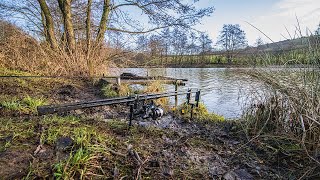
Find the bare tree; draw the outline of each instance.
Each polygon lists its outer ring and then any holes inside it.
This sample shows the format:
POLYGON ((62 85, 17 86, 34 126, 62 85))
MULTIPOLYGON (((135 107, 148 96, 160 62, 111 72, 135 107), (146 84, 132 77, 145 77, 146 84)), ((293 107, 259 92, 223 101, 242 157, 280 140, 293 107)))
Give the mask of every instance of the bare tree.
POLYGON ((174 58, 178 58, 179 62, 181 63, 183 59, 183 55, 187 52, 188 42, 188 37, 186 31, 183 29, 177 27, 173 29, 172 34, 172 46, 173 54, 175 54, 174 58))
POLYGON ((204 53, 209 52, 212 50, 212 41, 209 36, 209 35, 205 33, 201 33, 199 39, 201 51, 202 54, 206 54, 204 53))
POLYGON ((151 56, 152 57, 154 58, 155 57, 161 56, 163 50, 162 47, 162 41, 161 37, 156 35, 152 35, 149 39, 148 46, 150 50, 151 56))
POLYGON ((148 37, 146 35, 142 34, 143 35, 139 35, 139 36, 136 43, 137 45, 136 50, 142 53, 146 53, 148 50, 148 37))
POLYGON ((320 24, 319 24, 315 32, 315 35, 318 35, 319 37, 320 33, 320 24))
POLYGON ((92 69, 90 59, 93 55, 103 47, 107 31, 113 31, 134 34, 146 33, 173 26, 176 27, 190 28, 198 23, 202 17, 210 15, 213 11, 213 7, 203 8, 196 8, 195 1, 173 0, 99 0, 27 0, 23 1, 17 0, 2 0, 0 3, 0 15, 8 20, 23 19, 19 25, 28 23, 32 24, 29 32, 37 32, 35 36, 46 41, 54 51, 63 51, 68 52, 68 56, 73 58, 77 54, 82 53, 82 42, 85 42, 85 55, 89 69, 92 69), (133 15, 135 12, 140 12, 145 18, 133 15), (140 19, 148 19, 148 25, 143 25, 145 21, 140 19))
POLYGON ((211 51, 212 49, 212 41, 209 37, 208 34, 204 33, 201 33, 199 39, 200 44, 201 56, 202 61, 206 60, 205 59, 205 54, 211 51))
POLYGON ((168 63, 168 57, 170 49, 171 41, 172 36, 169 28, 166 28, 161 31, 162 44, 164 51, 164 52, 166 63, 168 63))
POLYGON ((191 32, 191 34, 189 36, 190 43, 188 47, 190 55, 193 55, 198 53, 199 51, 199 45, 198 47, 197 42, 199 38, 195 32, 191 32))
POLYGON ((58 48, 57 40, 56 39, 54 29, 54 25, 50 10, 45 0, 38 0, 39 4, 41 8, 41 15, 42 13, 44 19, 42 19, 43 24, 44 32, 46 32, 47 37, 46 38, 51 46, 53 50, 57 50, 58 48))
POLYGON ((261 46, 265 44, 261 37, 259 37, 256 39, 255 46, 257 47, 261 46))
POLYGON ((239 49, 244 48, 247 46, 247 42, 245 33, 241 28, 239 24, 234 24, 236 25, 230 24, 225 24, 223 27, 223 29, 220 34, 219 40, 218 40, 217 44, 222 46, 225 50, 227 55, 228 62, 231 63, 232 57, 235 50, 239 49))

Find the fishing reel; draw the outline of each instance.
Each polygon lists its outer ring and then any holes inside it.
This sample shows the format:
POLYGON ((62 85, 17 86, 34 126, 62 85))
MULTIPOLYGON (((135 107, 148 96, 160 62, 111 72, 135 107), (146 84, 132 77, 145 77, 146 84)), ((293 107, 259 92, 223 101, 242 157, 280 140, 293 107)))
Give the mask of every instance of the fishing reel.
POLYGON ((149 104, 143 105, 142 110, 140 112, 140 116, 142 119, 146 119, 153 118, 151 119, 155 120, 162 117, 164 113, 164 111, 161 107, 156 105, 152 100, 149 104))

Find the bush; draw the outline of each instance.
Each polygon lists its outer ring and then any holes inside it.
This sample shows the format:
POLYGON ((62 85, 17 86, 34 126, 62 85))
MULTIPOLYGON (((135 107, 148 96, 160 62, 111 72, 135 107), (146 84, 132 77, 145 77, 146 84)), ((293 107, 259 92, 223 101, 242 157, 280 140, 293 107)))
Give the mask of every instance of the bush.
POLYGON ((79 76, 90 75, 103 75, 113 63, 111 62, 105 62, 111 54, 116 53, 115 50, 105 45, 94 53, 93 52, 90 58, 92 65, 91 74, 89 72, 90 66, 88 64, 85 52, 80 49, 85 48, 83 44, 77 42, 77 52, 70 55, 67 51, 62 48, 57 51, 51 49, 47 43, 39 41, 26 33, 21 29, 10 23, 0 20, 0 29, 2 30, 0 34, 0 67, 4 67, 10 69, 16 69, 33 73, 43 75, 74 75, 79 76))

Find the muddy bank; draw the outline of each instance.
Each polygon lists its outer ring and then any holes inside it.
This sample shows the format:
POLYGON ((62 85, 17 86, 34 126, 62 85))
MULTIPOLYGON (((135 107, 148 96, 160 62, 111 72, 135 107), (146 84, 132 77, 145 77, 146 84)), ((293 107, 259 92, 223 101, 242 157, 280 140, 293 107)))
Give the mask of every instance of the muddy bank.
MULTIPOLYGON (((174 119, 169 115, 162 120, 147 124, 135 125, 129 130, 126 119, 108 120, 94 117, 83 117, 75 121, 68 119, 58 118, 58 120, 50 120, 57 117, 51 117, 16 121, 11 123, 10 120, 1 119, 1 121, 19 127, 18 131, 5 130, 14 134, 20 131, 27 131, 28 126, 33 126, 33 133, 9 140, 12 145, 1 151, 0 160, 0 176, 6 178, 20 178, 28 176, 34 178, 57 177, 55 173, 61 173, 54 167, 63 162, 73 161, 73 157, 81 149, 87 149, 94 161, 84 162, 83 166, 90 169, 85 178, 114 177, 131 179, 135 177, 162 179, 167 178, 171 179, 193 177, 191 178, 212 179, 278 179, 283 178, 278 171, 256 156, 254 152, 249 152, 246 148, 238 150, 244 142, 241 138, 233 137, 236 130, 232 124, 228 123, 207 124, 203 123, 188 123, 178 119, 174 119), (86 145, 77 143, 77 139, 82 137, 77 137, 73 132, 83 128, 89 132, 94 131, 86 145), (56 139, 52 140, 48 138, 53 131, 57 132, 56 139), (109 138, 100 142, 93 134, 109 138), (41 136, 45 136, 45 140, 41 143, 41 136), (91 150, 94 146, 102 149, 91 150), (119 173, 115 174, 116 168, 119 173)), ((72 172, 68 175, 69 170, 65 170, 63 177, 78 177, 79 173, 71 170, 76 167, 69 167, 72 172)))
MULTIPOLYGON (((137 179, 141 178, 162 179, 184 179, 188 178, 197 179, 286 179, 290 177, 299 178, 293 174, 289 176, 285 171, 291 167, 281 162, 287 157, 274 154, 275 158, 270 160, 254 143, 249 143, 236 122, 223 122, 189 121, 175 117, 168 113, 161 119, 156 121, 135 121, 133 127, 128 128, 128 108, 124 106, 108 106, 83 110, 78 110, 62 114, 46 116, 38 116, 33 113, 16 113, 20 111, 8 111, 2 108, 0 122, 0 177, 6 179, 19 179, 24 178, 35 179, 39 178, 86 179, 137 179)), ((49 83, 45 84, 38 82, 38 90, 36 95, 30 87, 23 87, 18 83, 11 83, 9 88, 1 92, 1 96, 19 96, 22 91, 31 96, 43 95, 52 103, 61 103, 97 99, 101 98, 99 87, 85 82, 73 83, 69 82, 49 83)))

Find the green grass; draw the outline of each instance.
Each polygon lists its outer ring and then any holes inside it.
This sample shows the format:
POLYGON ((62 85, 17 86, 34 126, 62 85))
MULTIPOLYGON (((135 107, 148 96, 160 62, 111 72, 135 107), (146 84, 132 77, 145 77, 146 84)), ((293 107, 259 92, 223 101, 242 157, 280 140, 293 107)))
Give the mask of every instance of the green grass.
POLYGON ((29 95, 27 96, 24 98, 23 97, 22 103, 29 109, 31 110, 29 111, 35 112, 37 111, 37 107, 40 106, 46 105, 48 104, 46 100, 47 99, 42 98, 44 97, 36 98, 30 97, 29 95))
MULTIPOLYGON (((194 107, 193 112, 193 120, 198 121, 218 122, 222 122, 226 120, 225 119, 224 117, 214 113, 210 113, 206 107, 203 103, 199 103, 199 105, 198 107, 194 107)), ((185 119, 190 119, 191 117, 191 107, 192 106, 185 103, 181 105, 180 105, 177 110, 178 110, 178 115, 185 119)))
POLYGON ((107 98, 111 98, 116 97, 126 96, 134 94, 138 94, 142 92, 136 91, 135 91, 127 84, 121 84, 119 87, 115 88, 113 84, 109 84, 104 86, 103 86, 101 90, 103 96, 107 98))
POLYGON ((74 179, 74 178, 77 174, 79 177, 77 178, 81 179, 85 178, 84 177, 91 165, 90 160, 94 158, 88 150, 81 148, 80 148, 74 152, 71 152, 69 158, 65 161, 60 162, 54 165, 54 175, 55 179, 74 179))
POLYGON ((12 111, 23 111, 25 110, 23 106, 21 105, 20 101, 17 100, 19 99, 14 98, 10 100, 4 100, 0 102, 0 106, 1 106, 6 109, 12 111))
POLYGON ((2 106, 5 110, 12 111, 17 111, 23 113, 28 113, 33 114, 37 113, 37 107, 40 106, 47 105, 47 100, 42 97, 36 98, 38 97, 31 97, 27 95, 27 96, 20 100, 16 97, 12 97, 10 98, 6 97, 4 100, 0 101, 0 106, 2 106))
POLYGON ((102 91, 102 95, 107 98, 119 97, 117 96, 119 96, 117 92, 113 89, 113 85, 109 84, 105 86, 100 90, 102 91))
POLYGON ((6 151, 8 149, 12 147, 17 147, 21 146, 21 142, 28 143, 34 143, 30 140, 31 138, 36 136, 36 132, 34 132, 34 124, 33 122, 25 121, 14 121, 13 119, 9 118, 0 118, 0 139, 5 140, 3 139, 7 139, 4 141, 0 141, 0 152, 6 151))
MULTIPOLYGON (((35 156, 35 161, 32 161, 29 168, 25 173, 25 179, 32 179, 36 177, 53 177, 56 179, 105 179, 113 176, 112 173, 115 165, 119 171, 120 177, 126 176, 131 177, 135 176, 136 170, 136 165, 134 160, 127 155, 127 148, 129 144, 133 146, 133 148, 139 155, 142 160, 146 160, 150 157, 155 157, 155 155, 164 144, 163 136, 172 139, 179 139, 178 133, 170 130, 163 130, 152 127, 145 128, 145 127, 134 126, 129 129, 127 122, 116 120, 105 122, 71 116, 62 117, 53 115, 34 118, 25 122, 23 119, 17 120, 17 118, 9 119, 0 119, 0 134, 2 139, 8 136, 8 134, 13 134, 12 140, 5 145, 6 147, 3 151, 11 151, 17 148, 34 151, 39 144, 44 147, 46 154, 54 151, 57 141, 61 137, 70 137, 73 141, 73 146, 63 151, 66 155, 65 158, 57 159, 53 158, 45 161, 37 161, 40 156, 35 156), (120 154, 114 154, 115 151, 120 154)), ((210 149, 210 146, 206 146, 207 142, 199 137, 189 142, 194 147, 203 146, 210 149)), ((142 174, 142 178, 149 178, 155 173, 161 173, 161 169, 157 168, 150 171, 150 174, 142 174)), ((180 175, 184 178, 184 173, 180 175)))
POLYGON ((105 138, 98 133, 95 128, 87 125, 83 124, 80 123, 80 119, 72 116, 63 117, 55 116, 49 116, 44 118, 43 122, 46 127, 47 127, 45 131, 42 132, 41 137, 41 141, 42 143, 46 143, 52 145, 54 145, 58 138, 61 137, 71 137, 76 145, 84 147, 89 145, 94 142, 100 143, 105 141, 105 138))
POLYGON ((75 125, 79 124, 80 120, 80 118, 79 117, 71 116, 65 116, 63 117, 55 115, 50 116, 52 115, 48 116, 45 116, 42 122, 45 124, 49 125, 51 124, 56 125, 54 124, 61 125, 75 125))

